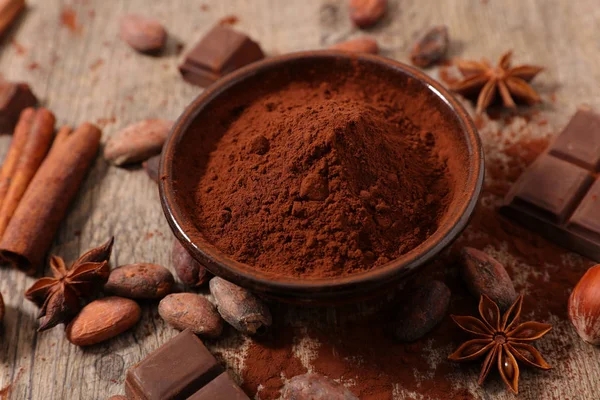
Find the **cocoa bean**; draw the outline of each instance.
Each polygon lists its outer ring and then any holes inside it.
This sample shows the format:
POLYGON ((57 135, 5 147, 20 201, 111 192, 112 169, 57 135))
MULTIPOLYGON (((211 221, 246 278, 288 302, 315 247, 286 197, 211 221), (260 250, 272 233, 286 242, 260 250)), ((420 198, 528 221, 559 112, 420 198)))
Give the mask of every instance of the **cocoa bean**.
POLYGON ((150 158, 142 163, 143 167, 150 179, 151 179, 158 184, 159 178, 159 167, 161 155, 159 154, 150 158))
POLYGON ((517 297, 513 283, 504 266, 496 260, 483 252, 473 248, 467 247, 462 250, 462 259, 461 274, 470 292, 478 299, 484 294, 497 303, 501 310, 506 310, 513 304, 517 297))
POLYGON ((443 282, 437 281, 430 281, 415 289, 409 289, 403 299, 404 303, 396 319, 394 329, 394 334, 398 340, 408 342, 416 340, 422 337, 431 331, 446 315, 450 300, 451 293, 449 288, 443 282))
POLYGON ((122 266, 111 271, 110 275, 107 282, 104 287, 104 291, 120 296, 135 299, 156 299, 161 298, 170 293, 174 284, 174 278, 170 271, 163 267, 158 265, 146 263, 136 263, 122 266))
POLYGON ((378 54, 379 50, 377 41, 371 38, 364 37, 341 42, 330 46, 330 49, 362 53, 378 54))
POLYGON ((181 330, 189 329, 198 335, 210 338, 216 338, 221 334, 223 327, 223 321, 213 304, 204 297, 194 293, 175 293, 167 296, 159 303, 158 311, 161 317, 170 325, 176 329, 181 330))
POLYGON ((144 161, 150 157, 159 154, 172 126, 172 121, 157 119, 148 119, 128 126, 111 136, 108 140, 104 150, 104 158, 117 166, 144 161))
POLYGON ((5 306, 2 294, 0 292, 0 323, 2 322, 5 314, 5 306))
POLYGON ((322 375, 314 373, 308 373, 303 375, 295 376, 283 387, 282 392, 281 400, 358 400, 358 397, 354 395, 351 391, 340 384, 322 375))
POLYGON ((349 7, 350 18, 356 26, 363 28, 371 26, 378 22, 384 15, 387 9, 387 0, 350 0, 349 7))
POLYGON ((167 32, 160 22, 154 19, 132 14, 124 16, 121 20, 120 29, 120 37, 135 50, 144 53, 156 53, 163 49, 167 38, 167 32))
POLYGON ((201 286, 209 280, 212 275, 199 263, 193 258, 177 239, 175 239, 172 248, 172 261, 176 272, 181 281, 188 287, 197 287, 201 286))
POLYGON ((139 320, 141 316, 141 310, 139 306, 135 301, 121 297, 112 296, 96 300, 86 305, 74 319, 69 324, 66 329, 66 337, 72 343, 79 346, 87 346, 99 343, 112 338, 124 332, 134 326, 139 320))
POLYGON ((234 327, 238 331, 248 334, 264 334, 272 324, 272 319, 270 311, 266 305, 249 291, 218 277, 213 277, 209 283, 210 291, 214 298, 218 311, 225 321, 234 327))
POLYGON ((423 34, 414 44, 411 54, 411 60, 413 64, 422 68, 428 67, 443 59, 447 52, 449 44, 448 28, 442 25, 433 27, 423 34))

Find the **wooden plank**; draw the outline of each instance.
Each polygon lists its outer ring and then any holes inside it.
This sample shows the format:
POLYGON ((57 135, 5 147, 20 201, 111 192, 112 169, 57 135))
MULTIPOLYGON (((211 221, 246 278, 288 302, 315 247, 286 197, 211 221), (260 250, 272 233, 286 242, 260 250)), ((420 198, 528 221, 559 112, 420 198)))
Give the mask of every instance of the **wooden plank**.
MULTIPOLYGON (((177 71, 177 41, 191 45, 220 18, 232 14, 240 18, 236 27, 255 37, 270 54, 318 48, 361 34, 348 20, 344 0, 226 0, 184 1, 136 0, 29 0, 28 10, 0 46, 0 70, 7 79, 28 81, 42 100, 56 114, 60 124, 90 121, 104 125, 104 141, 121 127, 146 117, 175 118, 201 90, 182 82, 177 71), (127 12, 139 12, 163 20, 171 35, 166 54, 158 58, 138 55, 118 40, 118 17, 127 12), (72 8, 79 26, 74 32, 61 23, 61 12, 72 8)), ((384 22, 367 32, 379 40, 385 55, 406 62, 411 42, 418 31, 432 24, 446 23, 452 35, 452 56, 496 59, 506 48, 513 48, 517 60, 546 66, 548 70, 535 81, 547 100, 556 91, 555 101, 549 103, 545 115, 552 126, 561 127, 581 102, 600 109, 597 85, 600 79, 597 27, 600 15, 596 0, 515 0, 493 1, 467 0, 391 0, 390 11, 384 22)), ((35 279, 5 268, 0 269, 0 289, 8 306, 0 342, 0 387, 11 385, 11 399, 101 399, 122 392, 123 372, 176 333, 157 318, 156 306, 144 306, 143 320, 134 330, 102 345, 83 350, 67 343, 61 327, 37 335, 36 308, 22 296, 35 279)), ((98 157, 54 243, 53 252, 70 260, 114 234, 117 238, 112 265, 145 261, 170 266, 171 234, 162 214, 155 184, 147 179, 143 171, 112 168, 98 157)), ((525 390, 521 399, 557 398, 594 399, 600 386, 599 352, 582 343, 563 323, 557 327, 558 339, 542 345, 542 351, 551 357, 553 352, 570 345, 574 356, 568 364, 555 366, 558 371, 549 376, 527 374, 539 390, 525 390), (567 376, 581 376, 576 381, 567 376)), ((215 344, 236 372, 243 366, 244 338, 235 335, 215 344)), ((456 381, 479 397, 491 397, 461 375, 456 381)), ((0 152, 4 157, 11 137, 0 137, 0 152)), ((495 389, 493 398, 508 399, 513 397, 495 389)), ((408 394, 401 388, 396 389, 397 399, 408 394)), ((444 357, 442 350, 431 357, 444 357)))

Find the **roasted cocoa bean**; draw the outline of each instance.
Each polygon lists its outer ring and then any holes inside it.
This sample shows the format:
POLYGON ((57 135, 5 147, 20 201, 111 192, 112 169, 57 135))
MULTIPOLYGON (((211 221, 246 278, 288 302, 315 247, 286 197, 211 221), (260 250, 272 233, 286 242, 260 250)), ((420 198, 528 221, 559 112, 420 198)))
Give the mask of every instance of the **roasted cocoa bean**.
POLYGON ((104 287, 104 291, 120 296, 135 299, 156 299, 164 297, 171 292, 174 282, 174 278, 170 271, 163 267, 158 265, 146 263, 139 263, 122 266, 111 271, 109 278, 104 287))
POLYGON ((414 44, 411 53, 411 60, 413 64, 422 68, 426 68, 442 60, 446 55, 449 44, 448 28, 442 25, 433 27, 423 34, 414 44))
POLYGON ((112 296, 96 300, 86 305, 74 319, 69 324, 66 329, 66 337, 72 343, 79 346, 86 346, 96 344, 105 341, 122 333, 134 326, 139 320, 141 316, 141 310, 139 306, 135 301, 121 297, 112 296))
POLYGON ((126 127, 112 135, 108 140, 104 149, 104 158, 109 161, 118 166, 134 163, 141 162, 152 156, 159 154, 168 135, 172 125, 172 121, 157 119, 148 119, 133 124, 126 127))
POLYGON ((264 334, 272 324, 272 319, 270 311, 266 305, 249 291, 218 277, 213 277, 209 283, 210 291, 214 298, 218 311, 225 321, 234 327, 238 331, 248 334, 264 334))
POLYGON ((303 375, 295 376, 283 387, 282 392, 281 400, 358 400, 358 397, 354 395, 351 391, 339 383, 319 374, 313 373, 308 373, 303 375))
POLYGON ((362 53, 378 54, 379 50, 377 41, 371 38, 364 37, 341 42, 330 46, 330 49, 362 53))
POLYGON ((397 339, 401 341, 410 342, 419 339, 431 331, 446 315, 450 300, 451 293, 449 288, 443 282, 437 281, 432 281, 426 283, 419 287, 414 289, 408 289, 402 301, 403 305, 395 320, 394 333, 397 339))
POLYGON ((204 297, 194 293, 175 293, 167 296, 160 301, 158 309, 160 316, 170 325, 176 329, 181 330, 189 329, 198 335, 211 338, 216 338, 221 334, 223 327, 223 321, 213 304, 204 297))
POLYGON ((150 179, 157 183, 158 183, 159 179, 159 167, 161 155, 159 154, 150 158, 142 163, 143 167, 150 179))
POLYGON ((350 18, 356 26, 363 28, 371 26, 378 22, 384 15, 387 9, 387 0, 350 0, 349 7, 350 18))
POLYGON ((132 14, 124 16, 121 20, 120 29, 120 37, 135 50, 145 53, 154 53, 162 50, 166 42, 167 36, 167 32, 160 22, 154 19, 132 14))
POLYGON ((209 280, 212 276, 201 264, 197 262, 181 244, 177 239, 174 239, 172 249, 172 261, 177 275, 184 284, 189 287, 197 287, 201 286, 209 280))
POLYGON ((462 252, 462 259, 461 274, 469 290, 477 300, 484 294, 497 303, 502 310, 508 309, 516 300, 517 296, 513 283, 504 266, 492 257, 481 251, 470 247, 465 247, 462 252))

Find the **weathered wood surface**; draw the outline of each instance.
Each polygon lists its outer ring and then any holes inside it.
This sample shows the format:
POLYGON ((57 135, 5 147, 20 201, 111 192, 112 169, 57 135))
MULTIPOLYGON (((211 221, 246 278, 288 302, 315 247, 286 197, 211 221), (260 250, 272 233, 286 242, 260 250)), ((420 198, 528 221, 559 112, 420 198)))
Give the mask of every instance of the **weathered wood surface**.
MULTIPOLYGON (((121 127, 144 118, 175 118, 200 90, 183 82, 176 68, 180 57, 177 53, 177 41, 192 45, 217 19, 232 14, 241 18, 237 26, 257 39, 269 54, 319 48, 357 34, 348 21, 344 0, 202 0, 167 1, 153 0, 29 0, 28 10, 2 41, 0 48, 0 71, 7 79, 28 81, 46 106, 56 113, 59 123, 76 125, 86 120, 104 125, 104 140, 121 127), (171 35, 166 53, 158 58, 138 55, 118 39, 118 17, 127 12, 138 12, 155 17, 164 22, 171 35), (61 12, 70 7, 76 13, 77 28, 73 31, 61 23, 61 12)), ((418 31, 432 24, 444 23, 449 26, 453 41, 452 55, 495 58, 507 48, 514 49, 520 62, 536 63, 548 67, 539 82, 557 93, 548 116, 551 126, 561 127, 579 103, 587 103, 599 110, 600 52, 597 32, 600 13, 597 0, 507 0, 499 1, 461 0, 392 0, 387 19, 368 33, 377 37, 387 56, 406 62, 410 44, 418 31)), ((37 335, 36 307, 23 298, 23 293, 35 279, 4 267, 0 272, 0 289, 8 307, 0 340, 0 388, 10 385, 0 396, 16 399, 102 399, 121 392, 125 370, 176 333, 156 316, 156 306, 143 306, 143 321, 133 330, 103 345, 83 350, 67 342, 61 327, 37 335)), ((155 185, 140 169, 129 170, 110 167, 99 157, 54 241, 53 251, 69 260, 114 234, 117 238, 112 265, 145 261, 169 266, 171 234, 162 214, 155 185)), ((570 366, 570 376, 581 376, 577 381, 554 373, 549 387, 542 378, 535 378, 544 389, 522 392, 522 399, 554 398, 597 399, 600 388, 600 353, 583 344, 571 332, 564 342, 556 341, 554 346, 570 345, 580 354, 570 366)), ((471 382, 460 382, 478 396, 488 396, 471 382)), ((5 154, 11 138, 3 135, 0 139, 1 158, 5 154)), ((234 368, 239 368, 239 358, 232 354, 229 361, 234 368)), ((494 396, 508 399, 513 397, 495 389, 494 396)), ((547 344, 543 350, 551 360, 553 348, 547 344)))

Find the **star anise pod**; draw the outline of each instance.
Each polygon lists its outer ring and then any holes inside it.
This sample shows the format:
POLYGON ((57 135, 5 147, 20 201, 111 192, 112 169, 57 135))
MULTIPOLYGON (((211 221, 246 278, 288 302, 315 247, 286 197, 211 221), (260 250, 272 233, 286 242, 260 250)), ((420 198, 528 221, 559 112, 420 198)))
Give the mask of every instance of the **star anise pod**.
POLYGON ((477 101, 477 114, 488 108, 495 98, 498 91, 505 107, 514 109, 516 106, 514 98, 529 104, 541 103, 541 98, 537 93, 528 83, 545 68, 537 66, 526 65, 511 67, 512 52, 509 51, 502 55, 496 67, 492 66, 487 60, 475 61, 460 60, 455 63, 465 78, 457 83, 450 85, 450 89, 460 94, 467 96, 479 93, 477 101))
POLYGON ((43 277, 36 281, 25 293, 25 297, 40 307, 39 317, 41 321, 38 331, 50 329, 60 323, 67 322, 77 314, 81 308, 82 300, 88 299, 97 293, 106 282, 110 273, 110 268, 108 264, 112 250, 114 237, 101 246, 90 250, 84 254, 67 269, 64 260, 60 257, 53 255, 50 260, 50 266, 54 277, 43 277))
POLYGON ((448 359, 454 361, 468 361, 477 359, 487 355, 483 363, 478 382, 481 386, 494 364, 496 364, 503 380, 513 393, 518 393, 519 366, 517 365, 517 359, 527 365, 546 370, 552 368, 543 358, 537 349, 528 343, 543 337, 551 329, 551 325, 531 321, 517 324, 520 316, 523 299, 522 294, 501 318, 500 311, 497 305, 486 295, 482 295, 479 304, 479 311, 482 320, 469 316, 451 316, 460 328, 479 338, 470 340, 461 345, 448 359))

